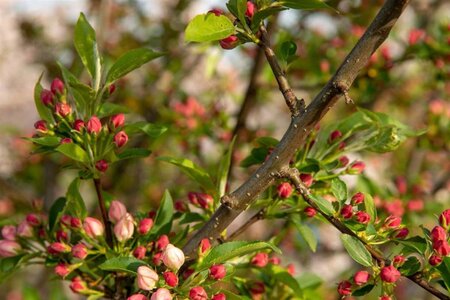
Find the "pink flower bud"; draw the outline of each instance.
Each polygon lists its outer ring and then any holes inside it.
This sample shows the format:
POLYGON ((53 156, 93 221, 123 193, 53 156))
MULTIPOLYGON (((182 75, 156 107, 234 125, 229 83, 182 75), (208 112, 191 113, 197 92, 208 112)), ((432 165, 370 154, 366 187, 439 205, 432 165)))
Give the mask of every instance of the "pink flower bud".
POLYGON ((72 110, 71 111, 71 106, 67 103, 61 103, 61 102, 56 104, 55 110, 57 114, 64 118, 70 114, 72 110))
POLYGON ((195 287, 193 287, 189 292, 189 299, 192 300, 206 300, 208 299, 208 295, 207 294, 203 287, 197 286, 195 287))
POLYGON ((398 176, 395 180, 395 184, 398 191, 400 195, 402 195, 406 194, 407 190, 407 182, 405 177, 403 176, 398 176))
POLYGON ((69 287, 73 292, 78 294, 86 292, 88 289, 87 283, 81 279, 82 278, 78 276, 73 278, 69 287))
POLYGON ((25 220, 18 225, 17 230, 17 235, 21 237, 28 238, 32 237, 33 235, 33 227, 25 220))
POLYGON ((102 127, 102 125, 99 118, 95 115, 90 118, 90 119, 87 123, 87 125, 86 125, 88 133, 92 133, 97 134, 101 131, 102 127))
POLYGON ((365 165, 364 163, 360 161, 356 161, 350 167, 349 166, 348 173, 351 174, 355 175, 360 174, 364 171, 365 167, 365 165))
POLYGON ((145 247, 143 246, 138 246, 138 248, 137 246, 133 252, 133 256, 137 258, 137 259, 141 259, 141 260, 145 258, 146 254, 146 250, 147 251, 145 247))
POLYGON ((223 11, 221 9, 215 8, 210 10, 209 9, 208 13, 212 13, 217 16, 223 15, 223 11))
POLYGON ((368 281, 370 276, 368 272, 366 271, 360 271, 356 272, 353 278, 355 284, 359 286, 366 284, 368 281))
POLYGON ((440 226, 435 226, 431 231, 430 235, 433 242, 433 243, 440 240, 445 240, 447 239, 447 235, 446 232, 444 228, 440 226))
POLYGON ((229 50, 234 48, 239 44, 239 40, 237 36, 236 35, 232 35, 228 37, 219 41, 220 46, 224 49, 229 50))
POLYGON ((55 255, 63 253, 68 253, 71 251, 71 247, 69 245, 59 242, 54 242, 47 247, 47 252, 50 254, 55 255))
POLYGON ((60 221, 63 225, 67 226, 71 226, 71 221, 72 217, 69 215, 63 215, 62 217, 61 215, 60 221))
POLYGON ((278 195, 280 198, 285 199, 289 197, 292 193, 293 189, 290 183, 286 182, 282 182, 284 183, 279 184, 277 188, 278 195))
POLYGON ((342 133, 338 130, 336 130, 332 132, 331 133, 328 140, 329 143, 334 143, 334 142, 342 137, 342 133))
POLYGON ((211 244, 209 239, 207 238, 205 238, 201 240, 199 247, 199 251, 200 255, 202 255, 206 253, 211 248, 211 244))
POLYGON ((56 78, 52 81, 51 86, 51 90, 53 94, 63 94, 64 92, 64 84, 62 80, 58 78, 56 78))
POLYGON ((193 192, 189 192, 188 195, 189 202, 194 205, 198 205, 198 200, 197 193, 193 192))
POLYGON ((215 295, 210 299, 213 300, 226 300, 226 295, 222 293, 219 293, 215 295))
POLYGON ((138 227, 138 232, 142 235, 144 235, 148 233, 153 226, 153 219, 149 218, 145 218, 141 220, 138 227))
POLYGON ((251 291, 252 296, 264 294, 265 292, 265 286, 263 282, 258 281, 253 283, 250 288, 250 293, 251 291))
POLYGON ((91 217, 88 217, 84 220, 83 227, 86 233, 89 237, 94 238, 98 236, 102 236, 104 232, 104 226, 101 221, 95 218, 91 217))
POLYGON ((134 220, 130 213, 126 213, 124 217, 117 222, 117 223, 114 227, 114 233, 116 237, 119 242, 124 242, 128 240, 133 236, 134 230, 134 220))
POLYGON ((392 300, 392 298, 391 297, 387 295, 384 295, 380 297, 379 300, 392 300))
POLYGON ((83 260, 88 256, 88 250, 86 245, 82 243, 75 244, 72 248, 71 252, 73 257, 83 260))
POLYGON ((0 257, 10 257, 14 256, 22 249, 20 245, 17 242, 8 240, 0 240, 0 257))
POLYGON ((307 217, 313 217, 317 214, 317 210, 314 208, 310 206, 306 206, 308 207, 305 207, 304 211, 303 211, 307 217))
POLYGON ((352 284, 348 281, 343 281, 338 284, 338 288, 337 289, 339 294, 343 296, 346 296, 351 294, 352 292, 352 288, 351 290, 352 284))
POLYGON ((247 1, 247 8, 245 14, 247 17, 251 19, 255 13, 256 9, 256 7, 254 3, 250 1, 247 1))
POLYGON ((158 252, 154 254, 152 258, 152 261, 155 266, 160 266, 162 263, 162 252, 158 252))
POLYGON ((181 200, 177 200, 176 202, 175 200, 174 206, 175 210, 179 212, 186 212, 188 211, 188 207, 187 207, 186 203, 181 200))
POLYGON ((169 290, 165 288, 159 288, 156 292, 152 294, 151 300, 172 300, 173 298, 169 290))
POLYGON ((296 275, 295 274, 295 265, 291 263, 292 264, 289 264, 286 268, 287 272, 292 276, 296 275))
POLYGON ((95 164, 96 169, 101 172, 106 172, 107 168, 108 170, 108 165, 107 161, 102 159, 102 160, 97 161, 95 164))
POLYGON ((442 227, 446 228, 448 229, 450 225, 450 209, 445 209, 447 210, 443 211, 439 217, 439 221, 442 227))
POLYGON ((31 213, 26 216, 26 220, 30 226, 36 227, 40 225, 41 223, 41 217, 33 213, 31 213))
POLYGON ((58 230, 56 233, 56 239, 59 243, 60 242, 68 241, 68 233, 62 230, 58 230))
POLYGON ((400 255, 395 255, 397 256, 394 256, 393 260, 393 264, 395 267, 399 267, 403 265, 405 263, 406 259, 404 256, 400 255))
POLYGON ((148 300, 148 299, 145 295, 141 294, 134 294, 127 298, 127 300, 148 300))
POLYGON ((391 215, 387 217, 384 223, 384 227, 389 228, 396 228, 400 226, 402 221, 402 218, 398 216, 391 215))
POLYGON ((75 217, 72 217, 70 221, 70 226, 73 228, 80 228, 82 227, 82 223, 80 219, 75 217))
POLYGON ((120 201, 114 200, 113 200, 110 205, 108 213, 109 220, 114 224, 118 222, 121 219, 127 214, 127 210, 125 206, 120 201))
POLYGON ((416 44, 424 39, 426 35, 426 33, 424 30, 420 29, 412 29, 409 34, 408 41, 409 45, 412 46, 416 44))
POLYGON ((367 213, 363 211, 359 211, 355 213, 355 217, 357 222, 363 224, 368 224, 370 220, 370 215, 367 213))
POLYGON ((78 119, 76 120, 75 120, 73 125, 73 129, 79 132, 81 132, 84 127, 85 129, 85 124, 83 120, 79 119, 78 119))
POLYGON ((37 130, 43 133, 46 133, 48 131, 47 126, 47 125, 46 121, 42 120, 38 120, 36 123, 35 121, 34 128, 37 130))
POLYGON ((348 165, 349 161, 348 157, 346 156, 342 156, 338 159, 339 161, 339 163, 340 167, 344 167, 348 165))
POLYGON ((116 88, 116 85, 115 84, 111 84, 108 88, 109 95, 111 95, 115 92, 116 88))
POLYGON ((303 183, 306 187, 310 187, 311 186, 313 182, 313 178, 311 174, 303 173, 301 175, 300 173, 300 178, 303 183))
POLYGON ((397 281, 401 276, 400 272, 393 266, 385 266, 387 267, 383 267, 380 272, 380 277, 382 281, 389 283, 393 283, 397 281))
POLYGON ((353 206, 348 204, 347 204, 343 206, 340 212, 341 216, 346 219, 350 219, 353 215, 353 206))
POLYGON ((155 288, 159 278, 156 272, 152 269, 146 266, 139 266, 137 270, 137 279, 138 287, 141 289, 149 291, 155 288))
POLYGON ((226 269, 224 265, 222 264, 217 264, 219 265, 214 265, 210 267, 209 272, 210 277, 215 280, 219 280, 223 279, 226 275, 226 269))
POLYGON ((169 244, 165 249, 162 255, 162 259, 164 264, 170 269, 174 270, 178 270, 184 263, 185 262, 185 258, 184 254, 182 250, 176 247, 171 244, 169 244))
POLYGON ((125 117, 123 113, 122 113, 115 115, 111 117, 111 122, 114 128, 118 128, 124 125, 125 123, 125 117))
POLYGON ((5 240, 9 240, 11 241, 15 240, 17 231, 15 226, 11 225, 7 225, 3 227, 1 231, 2 235, 2 236, 5 240))
POLYGON ((118 148, 119 148, 125 145, 128 141, 128 135, 124 132, 126 131, 119 131, 114 137, 114 142, 118 148))
POLYGON ((395 234, 394 237, 398 239, 403 239, 409 234, 409 230, 407 228, 403 228, 399 230, 394 233, 395 234))
POLYGON ((69 144, 73 142, 71 138, 63 138, 62 140, 61 138, 60 144, 69 144))
POLYGON ((281 259, 279 257, 275 256, 273 258, 272 256, 269 260, 269 262, 273 264, 274 265, 279 265, 281 263, 281 259))
POLYGON ((446 256, 450 254, 450 246, 446 240, 439 240, 433 243, 433 248, 436 252, 437 253, 442 256, 446 256))
POLYGON ((443 259, 440 255, 434 255, 434 254, 430 256, 429 260, 429 264, 432 266, 437 266, 442 263, 443 259))
POLYGON ((351 201, 353 205, 357 205, 363 203, 365 198, 364 194, 360 192, 359 192, 352 196, 351 201))
POLYGON ((55 268, 54 270, 55 274, 63 278, 65 278, 71 271, 68 264, 63 263, 59 263, 55 268))
POLYGON ((49 106, 53 104, 54 98, 54 94, 49 90, 44 89, 41 91, 40 98, 42 102, 45 106, 49 106))
POLYGON ((214 201, 212 196, 208 194, 202 193, 198 193, 197 196, 198 202, 201 207, 205 209, 207 209, 212 205, 213 201, 214 201))
POLYGON ((172 287, 176 287, 178 284, 178 277, 175 273, 171 272, 165 272, 164 271, 163 276, 165 280, 166 284, 172 287))
POLYGON ((168 237, 167 235, 163 235, 161 236, 160 236, 156 243, 156 249, 160 251, 165 249, 170 242, 168 237))
POLYGON ((258 253, 252 258, 251 263, 253 265, 259 267, 265 267, 268 263, 269 262, 268 255, 267 253, 258 253))

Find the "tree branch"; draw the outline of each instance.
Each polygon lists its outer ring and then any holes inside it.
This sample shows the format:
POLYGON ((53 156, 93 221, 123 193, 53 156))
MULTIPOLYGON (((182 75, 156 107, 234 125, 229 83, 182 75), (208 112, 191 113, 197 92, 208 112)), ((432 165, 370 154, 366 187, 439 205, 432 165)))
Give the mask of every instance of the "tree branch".
POLYGON ((101 190, 101 183, 100 179, 93 179, 98 199, 98 201, 103 221, 105 227, 106 237, 106 241, 109 247, 113 248, 113 236, 112 232, 111 223, 109 220, 105 204, 101 190))

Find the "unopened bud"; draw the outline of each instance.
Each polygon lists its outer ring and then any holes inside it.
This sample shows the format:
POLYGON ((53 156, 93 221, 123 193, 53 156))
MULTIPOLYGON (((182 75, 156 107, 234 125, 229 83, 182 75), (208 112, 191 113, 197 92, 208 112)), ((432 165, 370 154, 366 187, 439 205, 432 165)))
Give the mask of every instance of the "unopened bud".
POLYGON ((138 287, 141 289, 149 291, 155 288, 159 278, 156 272, 152 269, 146 266, 139 266, 137 270, 137 279, 138 287))
POLYGON ((20 250, 22 249, 20 245, 17 242, 8 240, 0 240, 0 257, 11 257, 17 255, 20 250))
POLYGON ((107 170, 109 166, 107 162, 107 161, 102 159, 102 160, 97 161, 95 164, 96 169, 101 172, 106 172, 106 170, 107 170))
POLYGON ((58 78, 56 78, 52 81, 51 86, 51 90, 53 94, 60 94, 60 95, 64 93, 64 84, 62 80, 58 78))
POLYGON ((118 148, 119 148, 125 145, 128 141, 128 135, 124 132, 126 131, 119 131, 119 132, 115 134, 114 138, 114 142, 118 148))
POLYGON ((109 220, 114 224, 116 223, 126 215, 127 211, 126 207, 125 206, 122 202, 115 200, 113 200, 110 205, 108 213, 109 220))
POLYGON ((91 117, 86 126, 88 133, 93 133, 97 134, 101 131, 102 127, 102 125, 99 118, 95 115, 91 117))
POLYGON ((171 244, 169 244, 165 249, 162 255, 162 259, 164 264, 170 269, 174 270, 178 270, 184 263, 185 262, 185 258, 184 254, 182 250, 176 247, 171 244))
POLYGON ((165 280, 166 284, 172 287, 176 287, 178 284, 178 277, 175 273, 171 272, 165 272, 164 271, 163 276, 165 280))

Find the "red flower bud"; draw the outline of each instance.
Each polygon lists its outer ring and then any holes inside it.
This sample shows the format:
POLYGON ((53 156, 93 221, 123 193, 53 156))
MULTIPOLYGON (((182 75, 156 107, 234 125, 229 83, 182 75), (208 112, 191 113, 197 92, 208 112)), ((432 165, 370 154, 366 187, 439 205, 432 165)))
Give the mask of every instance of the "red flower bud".
POLYGON ((171 272, 166 272, 162 274, 165 280, 166 284, 172 287, 176 287, 178 284, 178 277, 175 273, 171 272))
POLYGON ((226 269, 224 265, 222 264, 217 264, 219 265, 214 265, 210 267, 209 272, 210 277, 215 280, 219 280, 223 279, 226 275, 226 269))
POLYGON ((247 1, 247 8, 245 14, 247 17, 251 19, 255 13, 256 9, 256 7, 254 3, 250 1, 247 1))
POLYGON ((395 180, 395 184, 398 191, 400 195, 402 195, 406 194, 407 190, 407 183, 406 178, 402 176, 398 176, 395 180))
POLYGON ((41 91, 40 98, 42 102, 45 106, 49 106, 53 104, 54 99, 54 95, 51 91, 44 89, 41 91))
POLYGON ((351 199, 351 201, 353 205, 357 205, 363 203, 365 199, 365 197, 363 193, 359 192, 355 194, 351 199))
POLYGON ((17 231, 16 227, 12 225, 7 225, 3 227, 1 231, 2 236, 5 240, 9 240, 11 241, 15 240, 17 231))
POLYGON ((426 33, 424 30, 420 29, 412 29, 409 34, 408 41, 409 45, 412 46, 425 39, 426 33))
POLYGON ((87 125, 86 125, 88 133, 93 133, 97 134, 101 131, 102 127, 102 125, 100 120, 97 116, 93 115, 87 123, 87 125))
POLYGON ((108 88, 109 95, 111 95, 115 92, 116 88, 116 85, 115 84, 111 84, 108 88))
POLYGON ((71 106, 67 103, 61 103, 61 102, 56 104, 55 110, 57 114, 64 118, 64 117, 68 116, 71 112, 71 106))
POLYGON ((83 120, 79 119, 78 119, 76 120, 75 120, 73 125, 73 129, 79 132, 81 132, 81 131, 85 126, 85 124, 83 120))
POLYGON ((410 199, 407 204, 407 208, 409 211, 416 212, 422 211, 424 208, 424 201, 421 199, 410 199))
POLYGON ((157 241, 156 244, 156 249, 160 251, 165 249, 170 242, 168 236, 166 235, 161 235, 157 241))
POLYGON ((252 295, 259 295, 264 294, 265 290, 265 286, 263 282, 261 282, 257 281, 259 282, 254 282, 250 288, 250 291, 252 295))
POLYGON ((124 125, 125 123, 125 117, 123 113, 120 113, 111 117, 111 122, 114 128, 118 128, 124 125))
POLYGON ((363 172, 365 168, 365 164, 364 163, 360 161, 356 161, 349 167, 348 172, 350 174, 356 175, 357 174, 361 174, 363 172))
POLYGON ((63 278, 65 278, 71 271, 68 264, 63 263, 59 263, 55 268, 54 270, 55 274, 63 278))
POLYGON ((443 211, 439 217, 439 221, 442 227, 446 228, 448 229, 450 225, 450 209, 445 209, 447 210, 443 211))
POLYGON ((269 260, 269 262, 273 264, 274 265, 279 265, 281 263, 281 259, 279 257, 275 256, 273 258, 272 256, 269 260))
POLYGON ((188 211, 188 207, 187 207, 186 203, 181 200, 177 200, 176 202, 175 200, 174 206, 175 210, 179 212, 184 212, 188 211))
POLYGON ((437 253, 442 256, 446 256, 450 254, 450 246, 446 240, 439 240, 433 243, 433 248, 436 252, 437 253))
POLYGON ((339 294, 343 296, 346 296, 351 294, 352 293, 352 289, 351 288, 352 284, 348 281, 343 281, 338 284, 338 288, 337 289, 339 294))
POLYGON ((98 161, 95 164, 96 169, 101 172, 106 172, 106 171, 108 168, 108 163, 104 160, 103 159, 98 161))
POLYGON ((158 252, 154 254, 152 258, 152 261, 155 266, 160 266, 162 263, 162 252, 158 252))
POLYGON ((356 272, 353 278, 354 279, 354 283, 359 286, 366 284, 368 282, 370 275, 367 271, 360 271, 356 272))
POLYGON ((0 257, 11 257, 17 255, 18 252, 22 249, 20 245, 17 242, 8 240, 0 240, 0 257))
POLYGON ((119 132, 115 134, 114 138, 114 142, 118 148, 119 148, 125 145, 128 141, 128 135, 124 132, 126 131, 119 131, 119 132))
POLYGON ((384 295, 380 297, 379 300, 392 300, 392 298, 391 297, 387 295, 384 295))
POLYGON ((339 163, 340 167, 344 167, 348 165, 349 161, 348 157, 346 156, 342 156, 338 159, 339 161, 339 163))
POLYGON ((75 293, 82 293, 88 290, 87 283, 81 279, 82 278, 78 276, 73 278, 69 287, 75 293))
POLYGON ((393 266, 386 266, 381 269, 380 276, 381 280, 388 283, 393 283, 397 281, 401 276, 400 272, 393 266))
POLYGON ((88 250, 86 245, 82 243, 75 244, 72 248, 71 252, 73 257, 83 260, 88 256, 88 250))
POLYGON ((429 264, 432 266, 437 266, 442 263, 443 259, 440 255, 434 255, 434 254, 430 256, 429 260, 429 264))
POLYGON ((384 227, 391 228, 396 228, 400 226, 402 221, 402 218, 398 216, 391 215, 386 218, 384 223, 384 227))
POLYGON ((47 125, 46 121, 42 120, 38 120, 34 125, 35 129, 44 133, 47 132, 48 128, 47 130, 47 125))
POLYGON ((185 280, 191 276, 194 272, 194 269, 190 268, 189 268, 185 270, 182 275, 183 279, 185 280))
POLYGON ((409 230, 407 228, 403 228, 399 230, 395 232, 395 233, 394 237, 398 239, 403 239, 409 234, 409 230))
POLYGON ((431 231, 431 233, 430 235, 433 243, 440 240, 445 240, 447 239, 447 235, 445 230, 443 227, 439 226, 435 226, 431 231))
POLYGON ((306 187, 310 187, 311 186, 313 182, 313 178, 311 174, 302 173, 301 175, 300 173, 300 178, 303 183, 306 187))
POLYGON ((75 217, 72 217, 70 221, 70 226, 73 228, 80 228, 82 227, 82 223, 80 219, 75 217))
POLYGON ((33 235, 33 227, 25 220, 24 220, 18 225, 17 230, 17 235, 21 237, 32 237, 33 235))
POLYGON ((237 36, 236 35, 232 35, 228 37, 219 41, 220 46, 224 49, 229 50, 234 48, 239 44, 239 40, 237 36))
POLYGON ((212 13, 216 16, 218 16, 223 15, 223 11, 221 9, 215 8, 210 10, 209 9, 208 13, 212 13))
POLYGON ((211 244, 209 239, 207 238, 205 238, 201 240, 199 248, 200 255, 204 254, 206 252, 211 248, 211 244))
POLYGON ((31 213, 26 216, 26 220, 28 223, 30 225, 34 227, 39 226, 41 223, 41 217, 33 213, 31 213))
POLYGON ((287 268, 286 267, 288 273, 292 276, 296 275, 295 274, 295 265, 291 263, 291 264, 288 265, 287 268))
POLYGON ((60 242, 54 242, 47 247, 47 251, 49 254, 56 255, 62 253, 67 253, 71 251, 71 247, 70 246, 60 242))
POLYGON ((342 137, 342 133, 338 130, 336 130, 332 132, 331 133, 328 140, 329 143, 334 143, 334 142, 342 137))
POLYGON ((208 296, 206 292, 203 287, 198 286, 193 288, 189 291, 189 299, 192 300, 207 300, 208 298, 208 296))
POLYGON ((355 213, 355 217, 358 223, 364 224, 368 224, 370 220, 370 215, 368 213, 361 211, 359 211, 355 213))
POLYGON ((138 227, 138 232, 142 235, 144 235, 148 233, 153 226, 153 220, 150 218, 145 218, 141 220, 138 227))
POLYGON ((268 263, 269 262, 268 255, 267 253, 258 253, 252 258, 251 262, 254 266, 261 267, 265 267, 268 263))
POLYGON ((141 259, 141 260, 145 258, 146 252, 146 248, 143 246, 138 246, 133 252, 133 256, 137 258, 137 259, 141 259))
POLYGON ((280 198, 285 199, 289 197, 292 193, 293 189, 290 183, 286 182, 284 182, 279 185, 278 185, 277 189, 278 195, 280 198))
POLYGON ((212 196, 208 194, 200 193, 198 193, 197 196, 198 202, 201 207, 205 209, 207 209, 212 205, 213 201, 214 201, 212 196))
POLYGON ((226 300, 226 295, 222 293, 219 293, 215 295, 210 299, 213 300, 226 300))
POLYGON ((66 232, 62 230, 58 230, 56 233, 56 239, 59 243, 60 242, 68 241, 68 236, 67 232, 66 232))
POLYGON ((119 201, 115 200, 113 200, 110 205, 108 213, 108 216, 111 222, 115 224, 116 223, 120 221, 127 213, 127 210, 124 204, 119 201))
POLYGON ((353 206, 348 204, 347 204, 343 206, 340 212, 341 216, 346 219, 350 219, 353 215, 353 206))
POLYGON ((60 144, 69 144, 73 142, 71 138, 63 138, 62 140, 61 138, 60 144))
POLYGON ((393 260, 393 264, 395 267, 399 267, 403 265, 405 263, 406 259, 404 256, 400 255, 395 255, 397 256, 394 256, 393 260))
POLYGON ((52 81, 51 86, 51 90, 53 94, 63 94, 64 92, 64 84, 62 80, 58 78, 56 78, 52 81))
POLYGON ((306 206, 308 207, 305 207, 304 211, 305 215, 309 217, 313 217, 317 214, 317 210, 314 208, 310 206, 306 206))

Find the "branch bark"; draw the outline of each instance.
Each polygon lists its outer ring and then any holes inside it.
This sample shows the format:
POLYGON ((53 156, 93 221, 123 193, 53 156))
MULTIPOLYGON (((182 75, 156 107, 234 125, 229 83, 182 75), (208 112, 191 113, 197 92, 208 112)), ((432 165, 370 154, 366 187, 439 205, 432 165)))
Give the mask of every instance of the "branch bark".
POLYGON ((105 228, 106 236, 106 241, 109 247, 113 248, 113 238, 111 222, 109 220, 104 199, 102 194, 102 190, 101 183, 100 179, 93 179, 96 192, 97 193, 98 201, 102 217, 105 228))

